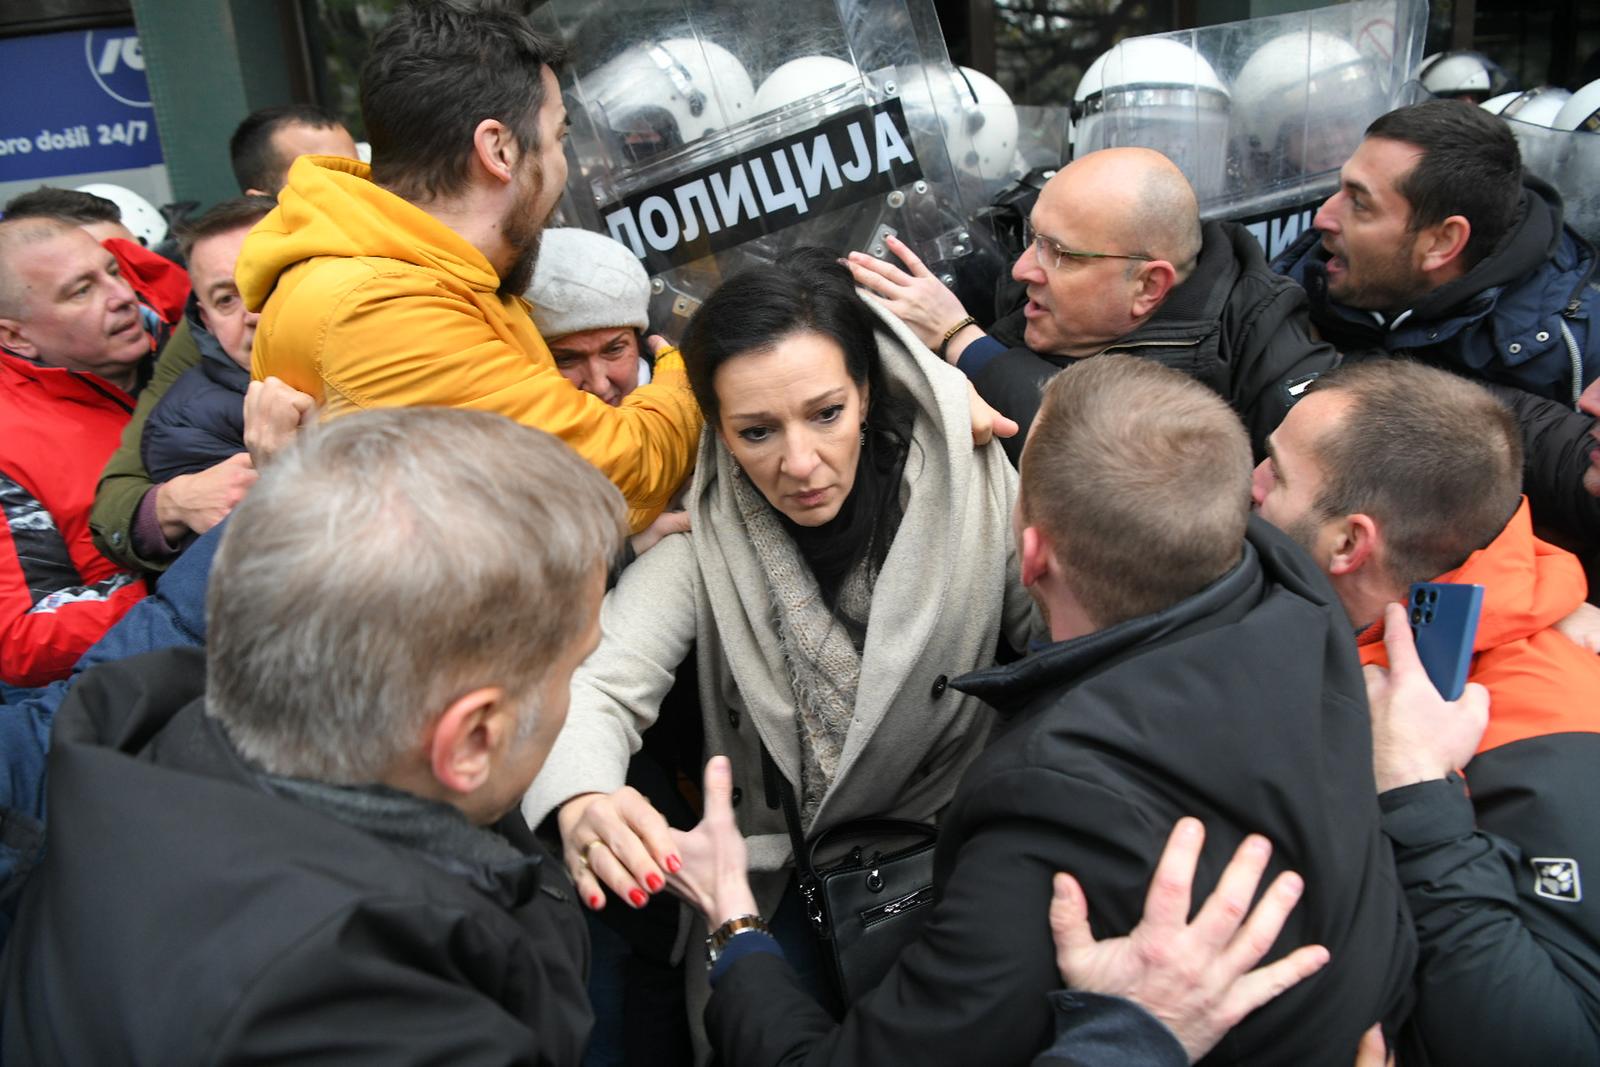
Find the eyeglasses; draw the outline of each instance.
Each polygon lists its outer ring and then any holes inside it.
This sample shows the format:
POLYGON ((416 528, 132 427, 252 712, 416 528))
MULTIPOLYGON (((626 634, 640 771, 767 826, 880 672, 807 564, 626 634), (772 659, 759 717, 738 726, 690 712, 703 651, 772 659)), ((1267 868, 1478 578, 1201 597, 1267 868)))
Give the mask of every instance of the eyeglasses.
POLYGON ((1051 238, 1036 232, 1030 220, 1025 220, 1023 227, 1025 247, 1032 246, 1041 265, 1049 271, 1059 268, 1064 258, 1091 260, 1096 259, 1123 259, 1145 261, 1152 261, 1154 257, 1146 255, 1079 251, 1067 248, 1051 238))

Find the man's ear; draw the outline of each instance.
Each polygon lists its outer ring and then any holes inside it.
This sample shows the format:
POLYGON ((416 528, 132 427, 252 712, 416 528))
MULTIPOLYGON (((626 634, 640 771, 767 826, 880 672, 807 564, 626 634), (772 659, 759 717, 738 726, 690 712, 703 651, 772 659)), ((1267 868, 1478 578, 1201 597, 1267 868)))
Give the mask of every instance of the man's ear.
POLYGON ((36 359, 39 354, 35 345, 25 336, 22 322, 13 319, 0 318, 0 347, 25 358, 36 359))
POLYGON ((1368 566, 1382 566, 1382 530, 1371 516, 1361 513, 1346 515, 1334 531, 1328 568, 1330 575, 1343 577, 1352 574, 1368 566))
POLYGON ((1471 235, 1471 224, 1464 216, 1453 215, 1432 226, 1424 228, 1418 235, 1417 248, 1420 269, 1425 272, 1433 272, 1456 262, 1463 253, 1471 235))
POLYGON ((1021 533, 1020 577, 1024 587, 1033 587, 1043 579, 1054 569, 1055 563, 1054 549, 1047 535, 1036 526, 1024 526, 1021 533))
POLYGON ((1132 318, 1143 318, 1153 313, 1165 299, 1176 283, 1176 269, 1170 262, 1163 260, 1153 260, 1139 265, 1131 310, 1132 318))
POLYGON ((504 690, 499 687, 483 687, 469 692, 455 699, 436 720, 427 747, 430 767, 434 778, 446 791, 469 796, 486 783, 496 763, 497 754, 505 749, 516 729, 515 715, 506 703, 504 690))
POLYGON ((513 179, 516 165, 521 153, 521 149, 511 129, 497 119, 483 119, 476 128, 473 137, 474 159, 492 177, 503 183, 509 184, 513 179))

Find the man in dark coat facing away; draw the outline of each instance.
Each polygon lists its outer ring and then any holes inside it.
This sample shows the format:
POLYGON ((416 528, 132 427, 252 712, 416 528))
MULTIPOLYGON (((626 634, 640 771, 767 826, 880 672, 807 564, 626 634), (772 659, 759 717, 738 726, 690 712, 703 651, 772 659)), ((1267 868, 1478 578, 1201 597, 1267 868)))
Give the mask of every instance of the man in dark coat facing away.
POLYGON ((209 578, 207 648, 169 650, 106 664, 82 676, 58 714, 48 766, 49 849, 28 883, 0 968, 0 1058, 9 1063, 577 1063, 591 1027, 583 983, 588 950, 574 892, 561 866, 536 841, 516 809, 565 719, 571 671, 595 647, 605 575, 626 530, 622 495, 564 444, 494 414, 444 409, 394 409, 358 414, 312 431, 275 460, 232 517, 209 578))

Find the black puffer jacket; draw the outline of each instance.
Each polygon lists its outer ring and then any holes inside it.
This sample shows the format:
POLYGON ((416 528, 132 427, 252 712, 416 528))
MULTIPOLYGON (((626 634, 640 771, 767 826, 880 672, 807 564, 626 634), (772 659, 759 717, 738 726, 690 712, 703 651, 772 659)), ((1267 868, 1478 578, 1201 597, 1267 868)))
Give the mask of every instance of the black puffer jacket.
MULTIPOLYGON (((1304 290, 1269 268, 1258 241, 1244 228, 1232 222, 1204 222, 1202 248, 1194 273, 1171 293, 1147 322, 1105 349, 1135 353, 1181 371, 1222 395, 1245 421, 1257 459, 1264 457, 1264 439, 1274 431, 1310 380, 1337 364, 1337 352, 1311 337, 1304 290)), ((1022 343, 1023 319, 1020 309, 996 322, 989 334, 1012 349, 988 362, 972 379, 977 392, 992 406, 1019 422, 1022 431, 1004 444, 1015 463, 1039 406, 1041 386, 1073 360, 1033 352, 1022 343)))
POLYGON ((490 836, 461 819, 411 846, 275 792, 243 761, 203 708, 204 652, 181 648, 107 664, 83 676, 59 712, 49 764, 50 846, 29 883, 0 967, 3 984, 3 1061, 9 1064, 218 1063, 375 1064, 578 1064, 592 1019, 583 987, 588 945, 570 883, 514 812, 495 827, 494 862, 473 858, 490 836))
POLYGON ((1310 942, 1328 947, 1332 963, 1235 1027, 1205 1062, 1348 1067, 1362 1032, 1378 1019, 1396 1025, 1406 1012, 1417 944, 1380 821, 1364 682, 1348 620, 1324 576, 1282 533, 1252 518, 1243 561, 1207 588, 1169 609, 950 682, 992 704, 1001 716, 989 748, 969 768, 940 825, 934 876, 936 903, 926 926, 879 986, 856 1002, 841 1025, 814 1003, 781 958, 756 952, 738 960, 719 981, 707 1011, 708 1032, 725 1061, 746 1067, 896 1064, 1022 1066, 1050 1042, 1053 1016, 1046 996, 1060 985, 1047 918, 1053 872, 1074 873, 1086 892, 1096 936, 1121 936, 1136 926, 1157 858, 1176 819, 1189 814, 1204 820, 1207 836, 1195 884, 1195 903, 1208 894, 1246 832, 1263 832, 1275 846, 1268 877, 1289 868, 1305 876, 1306 891, 1268 959, 1310 942))
POLYGON ((190 330, 201 356, 199 364, 180 375, 150 414, 141 439, 141 457, 152 482, 158 484, 178 476, 201 471, 245 450, 243 416, 245 394, 251 374, 228 356, 216 338, 201 324, 194 299, 191 295, 188 312, 190 330))

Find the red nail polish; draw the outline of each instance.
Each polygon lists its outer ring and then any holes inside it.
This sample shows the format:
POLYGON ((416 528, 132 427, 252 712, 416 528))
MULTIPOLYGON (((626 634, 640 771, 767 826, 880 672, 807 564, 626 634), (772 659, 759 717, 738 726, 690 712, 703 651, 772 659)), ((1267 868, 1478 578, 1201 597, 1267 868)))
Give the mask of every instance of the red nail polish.
POLYGON ((641 908, 646 904, 648 897, 640 890, 636 888, 629 891, 629 899, 635 908, 641 908))
POLYGON ((654 893, 660 891, 664 883, 662 877, 653 873, 647 876, 646 885, 650 892, 654 893))
POLYGON ((600 910, 603 904, 603 898, 599 893, 588 897, 588 903, 591 910, 600 910))
POLYGON ((670 873, 676 873, 681 869, 682 865, 681 859, 674 854, 666 857, 665 864, 670 873))

